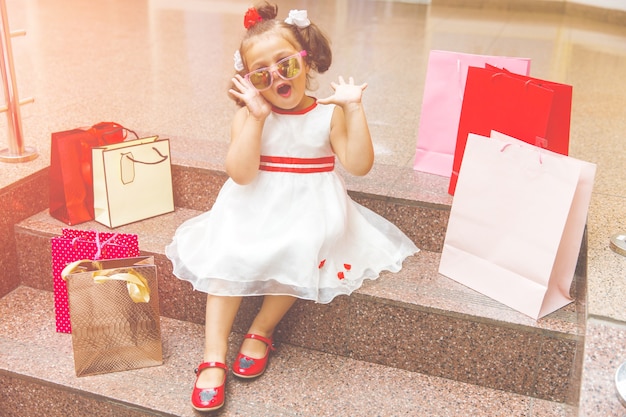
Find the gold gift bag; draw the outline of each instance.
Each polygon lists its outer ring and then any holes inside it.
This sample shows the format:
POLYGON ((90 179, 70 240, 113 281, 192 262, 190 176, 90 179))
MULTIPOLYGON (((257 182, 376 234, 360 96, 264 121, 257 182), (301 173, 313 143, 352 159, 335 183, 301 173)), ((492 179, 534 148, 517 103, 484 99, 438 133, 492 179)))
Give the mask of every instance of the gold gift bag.
POLYGON ((93 261, 78 261, 67 265, 62 274, 63 278, 67 280, 72 331, 72 339, 76 376, 85 376, 154 366, 163 364, 156 265, 153 257, 137 257, 133 258, 93 261))

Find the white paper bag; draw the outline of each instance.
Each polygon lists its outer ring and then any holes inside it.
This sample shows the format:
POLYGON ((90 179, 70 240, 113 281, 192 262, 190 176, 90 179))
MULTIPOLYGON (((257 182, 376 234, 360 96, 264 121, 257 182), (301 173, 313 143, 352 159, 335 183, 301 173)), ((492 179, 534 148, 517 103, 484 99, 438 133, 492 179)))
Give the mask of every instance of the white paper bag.
POLYGON ((542 317, 572 302, 569 292, 581 246, 596 168, 594 164, 551 152, 492 131, 492 138, 469 135, 451 211, 439 268, 440 273, 535 319, 542 317))
POLYGON ((94 194, 94 212, 96 221, 112 228, 174 211, 169 139, 158 139, 158 136, 154 136, 91 149, 92 151, 94 194))

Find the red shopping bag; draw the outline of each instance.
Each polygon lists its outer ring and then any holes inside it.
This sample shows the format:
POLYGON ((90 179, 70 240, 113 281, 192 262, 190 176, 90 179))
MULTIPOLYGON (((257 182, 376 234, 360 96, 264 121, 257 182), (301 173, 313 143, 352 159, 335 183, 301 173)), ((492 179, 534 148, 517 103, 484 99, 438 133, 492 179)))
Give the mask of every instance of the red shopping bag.
POLYGON ((51 142, 50 187, 50 194, 49 209, 50 215, 69 225, 74 225, 94 219, 93 198, 91 148, 121 142, 125 139, 128 130, 115 122, 102 122, 86 129, 76 129, 52 133, 51 142))
POLYGON ((553 97, 551 111, 545 136, 538 142, 542 147, 564 155, 568 155, 571 120, 572 97, 573 89, 571 85, 564 84, 517 74, 507 70, 494 67, 486 64, 486 68, 505 73, 510 76, 522 80, 527 83, 532 83, 538 86, 549 89, 553 92, 553 97))
POLYGON ((530 59, 526 58, 482 55, 436 50, 430 51, 423 95, 414 162, 414 170, 450 177, 452 169, 461 109, 467 74, 469 67, 482 67, 489 65, 503 68, 514 73, 529 75, 530 65, 530 59))
POLYGON ((128 258, 139 256, 138 237, 134 234, 129 234, 70 229, 62 229, 62 235, 51 238, 52 266, 54 287, 56 331, 62 333, 71 333, 70 316, 68 301, 67 283, 61 277, 62 269, 69 263, 80 260, 94 260, 128 258))
POLYGON ((481 68, 473 67, 469 69, 461 112, 452 172, 448 192, 453 196, 469 132, 487 137, 494 130, 519 139, 527 143, 538 146, 568 156, 571 109, 572 90, 571 86, 524 76, 493 67, 481 68))

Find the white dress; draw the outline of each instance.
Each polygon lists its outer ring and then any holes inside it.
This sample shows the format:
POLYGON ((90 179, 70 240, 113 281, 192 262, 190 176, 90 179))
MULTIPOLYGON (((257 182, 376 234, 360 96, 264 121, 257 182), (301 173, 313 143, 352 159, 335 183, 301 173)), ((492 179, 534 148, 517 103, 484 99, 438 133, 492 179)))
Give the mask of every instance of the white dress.
POLYGON ((187 221, 178 228, 172 242, 166 247, 166 254, 173 264, 175 276, 193 283, 194 289, 210 294, 227 296, 288 295, 327 304, 336 296, 350 293, 361 286, 364 279, 376 279, 382 270, 399 271, 405 258, 419 251, 415 244, 394 225, 382 217, 353 201, 348 195, 343 181, 332 169, 334 158, 329 140, 330 126, 334 105, 315 104, 303 112, 284 114, 273 112, 266 119, 262 139, 262 167, 254 181, 246 185, 238 185, 229 178, 222 188, 211 210, 187 221))

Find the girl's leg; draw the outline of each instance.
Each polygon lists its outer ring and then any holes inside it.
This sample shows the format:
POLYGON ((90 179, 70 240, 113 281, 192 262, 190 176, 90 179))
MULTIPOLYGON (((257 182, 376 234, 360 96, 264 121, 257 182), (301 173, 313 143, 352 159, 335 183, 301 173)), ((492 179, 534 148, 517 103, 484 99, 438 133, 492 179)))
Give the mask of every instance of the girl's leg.
MULTIPOLYGON (((203 357, 204 362, 211 362, 213 361, 225 363, 229 337, 235 317, 242 301, 242 297, 232 297, 208 295, 206 307, 205 340, 205 347, 203 357)), ((196 384, 198 388, 210 388, 222 385, 225 370, 217 368, 209 368, 202 371, 196 384)))
MULTIPOLYGON (((260 310, 249 329, 248 333, 255 334, 266 337, 271 338, 276 327, 281 320, 297 299, 291 296, 275 296, 269 295, 265 296, 260 310)), ((245 355, 254 358, 264 358, 266 351, 268 345, 258 340, 245 338, 240 351, 245 355)))

